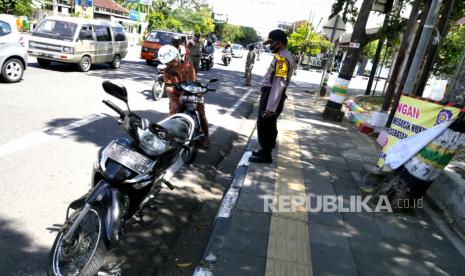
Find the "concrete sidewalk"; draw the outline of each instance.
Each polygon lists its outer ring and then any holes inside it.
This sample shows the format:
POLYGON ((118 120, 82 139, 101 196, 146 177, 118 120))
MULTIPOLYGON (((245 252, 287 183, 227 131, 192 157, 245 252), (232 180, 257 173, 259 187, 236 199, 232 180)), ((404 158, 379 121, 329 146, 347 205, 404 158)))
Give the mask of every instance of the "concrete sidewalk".
MULTIPOLYGON (((250 164, 239 192, 239 196, 223 234, 215 238, 217 245, 208 245, 202 265, 215 275, 297 275, 465 275, 465 259, 422 209, 408 215, 388 213, 350 212, 309 212, 303 208, 298 208, 293 212, 282 213, 265 211, 264 204, 270 197, 287 196, 308 196, 312 199, 320 195, 344 196, 344 200, 360 194, 359 172, 363 164, 374 165, 379 149, 374 140, 358 132, 354 126, 348 123, 331 123, 322 121, 320 114, 325 102, 314 107, 314 94, 297 90, 290 90, 284 111, 279 121, 279 144, 272 164, 250 164)), ((248 149, 257 148, 256 140, 252 140, 248 149)))

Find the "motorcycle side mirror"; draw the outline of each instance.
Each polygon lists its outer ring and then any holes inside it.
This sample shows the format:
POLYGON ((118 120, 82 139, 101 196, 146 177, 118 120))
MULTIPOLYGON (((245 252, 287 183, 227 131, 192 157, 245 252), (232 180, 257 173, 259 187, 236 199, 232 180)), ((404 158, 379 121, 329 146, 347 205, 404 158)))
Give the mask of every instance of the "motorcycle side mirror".
POLYGON ((209 82, 211 83, 216 82, 219 80, 217 79, 211 79, 209 82))
POLYGON ((145 118, 141 118, 141 127, 144 131, 145 130, 149 127, 150 123, 150 121, 149 120, 145 118))
POLYGON ((128 102, 128 96, 126 88, 123 85, 119 84, 109 81, 104 81, 102 84, 102 86, 105 92, 123 101, 127 104, 128 102))

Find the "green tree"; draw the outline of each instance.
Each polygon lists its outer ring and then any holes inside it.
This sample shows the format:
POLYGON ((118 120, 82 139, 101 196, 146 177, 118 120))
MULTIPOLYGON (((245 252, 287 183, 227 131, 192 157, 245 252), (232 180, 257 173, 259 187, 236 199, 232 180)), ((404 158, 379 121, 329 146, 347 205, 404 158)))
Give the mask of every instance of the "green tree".
POLYGON ((164 15, 160 12, 152 12, 148 17, 148 30, 161 29, 167 28, 166 27, 166 21, 164 15))
POLYGON ((450 77, 454 74, 455 70, 461 59, 461 53, 465 47, 465 25, 453 25, 451 29, 448 34, 444 39, 440 52, 433 69, 433 74, 440 77, 450 77))
POLYGON ((32 14, 33 10, 32 5, 32 0, 0 0, 0 13, 11 14, 19 16, 29 15, 32 14))
POLYGON ((298 27, 296 31, 291 34, 289 39, 288 46, 289 49, 292 53, 305 52, 305 54, 314 55, 327 51, 331 46, 331 44, 323 35, 315 33, 311 25, 305 24, 298 27))
POLYGON ((254 28, 241 26, 239 28, 240 32, 239 32, 237 37, 235 38, 235 42, 240 43, 238 44, 246 45, 250 44, 255 43, 261 40, 260 36, 258 34, 254 28))

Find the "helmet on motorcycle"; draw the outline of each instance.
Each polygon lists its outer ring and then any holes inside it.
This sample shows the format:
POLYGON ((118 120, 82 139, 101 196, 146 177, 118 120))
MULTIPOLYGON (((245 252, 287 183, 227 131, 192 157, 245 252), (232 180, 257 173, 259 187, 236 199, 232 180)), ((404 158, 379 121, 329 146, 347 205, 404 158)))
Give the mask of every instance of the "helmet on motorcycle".
POLYGON ((165 45, 161 47, 158 52, 158 58, 161 63, 166 64, 170 62, 176 58, 180 59, 180 54, 178 50, 174 46, 170 45, 165 45))

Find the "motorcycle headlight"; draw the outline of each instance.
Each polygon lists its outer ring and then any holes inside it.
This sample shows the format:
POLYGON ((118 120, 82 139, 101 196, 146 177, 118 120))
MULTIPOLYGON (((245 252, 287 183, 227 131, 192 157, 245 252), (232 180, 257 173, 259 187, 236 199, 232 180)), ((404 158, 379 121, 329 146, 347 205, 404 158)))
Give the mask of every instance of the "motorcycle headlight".
POLYGON ((62 52, 72 54, 74 53, 74 48, 70 47, 63 47, 62 50, 62 52))
POLYGON ((186 84, 182 84, 181 86, 183 90, 193 93, 201 93, 203 92, 203 88, 199 86, 197 86, 186 84))
POLYGON ((197 108, 197 104, 190 103, 186 105, 187 110, 191 112, 195 111, 197 108))
POLYGON ((148 128, 144 130, 138 128, 138 134, 140 141, 140 146, 142 150, 148 154, 153 156, 157 156, 162 154, 170 149, 170 142, 157 136, 157 135, 151 132, 148 128))

